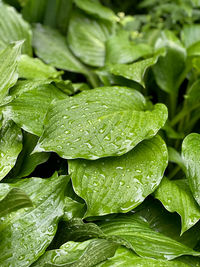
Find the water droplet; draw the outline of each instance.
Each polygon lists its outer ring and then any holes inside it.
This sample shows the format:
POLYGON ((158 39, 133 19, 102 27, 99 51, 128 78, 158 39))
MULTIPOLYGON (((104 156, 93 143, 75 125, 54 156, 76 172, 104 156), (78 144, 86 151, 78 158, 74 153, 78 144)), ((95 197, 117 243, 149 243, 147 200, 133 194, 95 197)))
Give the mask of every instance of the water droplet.
POLYGON ((124 181, 120 181, 120 186, 122 186, 126 183, 124 181))
POLYGON ((116 169, 120 169, 123 170, 123 167, 119 166, 117 167, 116 168, 116 169))

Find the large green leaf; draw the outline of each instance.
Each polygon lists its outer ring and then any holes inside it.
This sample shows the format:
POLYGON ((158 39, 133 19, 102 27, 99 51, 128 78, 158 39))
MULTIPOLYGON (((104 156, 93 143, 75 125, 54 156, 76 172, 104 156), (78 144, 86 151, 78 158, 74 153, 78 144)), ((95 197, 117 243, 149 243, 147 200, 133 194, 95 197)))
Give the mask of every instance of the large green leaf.
POLYGON ((46 0, 28 0, 26 4, 23 8, 22 11, 23 17, 28 21, 32 23, 35 22, 42 22, 44 18, 45 11, 47 4, 48 1, 46 0))
POLYGON ((133 249, 139 256, 144 257, 160 259, 165 259, 169 260, 173 259, 182 255, 188 255, 199 256, 200 253, 195 251, 188 247, 160 233, 151 229, 148 222, 143 218, 135 214, 128 216, 129 215, 122 215, 103 222, 103 221, 99 223, 100 227, 104 234, 110 237, 110 239, 122 244, 129 248, 133 249))
POLYGON ((38 138, 37 136, 24 132, 23 141, 23 148, 21 152, 18 157, 17 161, 14 167, 9 174, 9 179, 10 177, 15 178, 20 178, 25 177, 31 174, 38 165, 43 163, 47 161, 50 155, 49 153, 43 153, 45 152, 39 153, 31 154, 36 144, 37 144, 38 138))
POLYGON ((0 189, 1 195, 16 187, 21 189, 29 195, 34 205, 34 208, 29 208, 21 209, 6 216, 1 219, 0 232, 1 239, 0 240, 0 266, 5 267, 9 266, 16 267, 21 267, 30 266, 33 262, 37 260, 39 256, 43 254, 45 250, 52 240, 56 231, 59 218, 63 215, 64 201, 64 189, 70 177, 64 176, 60 176, 54 175, 53 177, 48 179, 34 178, 23 179, 18 182, 10 184, 0 184, 0 189))
POLYGON ((94 159, 107 156, 119 156, 129 151, 141 141, 153 137, 164 124, 167 118, 167 108, 162 104, 156 104, 152 110, 147 110, 147 105, 143 96, 137 90, 120 87, 103 87, 89 91, 85 91, 75 96, 62 101, 54 102, 48 112, 45 121, 45 130, 36 147, 35 151, 54 151, 64 158, 71 159, 77 158, 94 159))
POLYGON ((92 267, 108 258, 113 256, 118 246, 118 245, 110 241, 102 239, 92 239, 82 243, 68 242, 62 245, 59 249, 47 251, 32 267, 51 267, 55 266, 60 267, 58 266, 75 267, 92 267))
POLYGON ((107 260, 97 265, 99 267, 125 267, 123 266, 130 267, 189 267, 189 265, 176 260, 172 261, 163 260, 149 259, 142 258, 130 250, 124 247, 119 247, 116 251, 115 255, 107 260))
POLYGON ((19 209, 27 207, 31 207, 33 206, 32 202, 28 196, 19 188, 12 188, 8 193, 0 202, 0 218, 5 216, 12 212, 13 212, 19 209))
POLYGON ((21 130, 13 121, 9 120, 4 120, 2 126, 0 130, 0 180, 2 180, 9 172, 13 167, 22 148, 22 135, 21 130))
POLYGON ((113 25, 109 22, 96 19, 96 20, 88 17, 77 11, 72 14, 70 21, 68 33, 68 42, 71 49, 76 56, 81 59, 84 63, 95 67, 99 67, 104 66, 105 58, 105 43, 108 38, 112 33, 113 29, 113 25))
POLYGON ((63 36, 56 30, 47 26, 43 26, 39 24, 37 24, 34 29, 33 32, 33 45, 35 49, 35 51, 38 57, 39 57, 47 63, 57 68, 62 69, 69 71, 87 74, 87 70, 73 55, 69 49, 67 45, 65 37, 63 36))
POLYGON ((39 80, 46 79, 54 79, 59 77, 62 73, 55 70, 55 68, 44 63, 39 59, 30 57, 27 55, 22 55, 20 58, 19 64, 18 65, 18 69, 19 77, 22 78, 39 80))
POLYGON ((31 48, 32 36, 31 29, 29 25, 26 21, 24 21, 21 15, 12 7, 5 4, 1 1, 0 2, 0 26, 1 24, 0 31, 0 41, 1 43, 0 48, 5 47, 11 42, 22 40, 24 40, 24 43, 22 48, 22 52, 27 54, 32 55, 32 46, 31 48))
POLYGON ((199 205, 200 205, 200 155, 200 135, 195 133, 192 133, 185 137, 183 141, 182 148, 182 156, 184 160, 186 167, 187 171, 186 172, 187 178, 189 182, 190 187, 194 197, 199 205))
POLYGON ((0 74, 1 72, 0 81, 0 103, 2 102, 4 97, 8 94, 9 88, 13 86, 16 82, 18 78, 17 69, 19 58, 21 51, 22 42, 20 40, 19 42, 13 43, 9 45, 3 50, 0 53, 0 74))
POLYGON ((187 48, 188 48, 194 44, 200 41, 200 24, 192 24, 190 25, 184 25, 184 26, 181 32, 181 36, 182 40, 187 48))
POLYGON ((68 96, 52 85, 46 84, 37 86, 32 88, 32 83, 30 83, 30 90, 27 89, 28 86, 26 82, 24 85, 25 86, 24 93, 22 89, 21 94, 17 96, 14 100, 6 105, 3 110, 7 113, 10 118, 14 121, 22 128, 28 132, 40 136, 43 131, 43 125, 45 116, 49 106, 51 102, 55 99, 64 99, 68 96))
POLYGON ((181 216, 182 222, 182 229, 181 233, 184 233, 186 231, 199 221, 200 217, 200 209, 198 205, 194 199, 187 183, 185 180, 175 180, 171 181, 164 177, 161 183, 155 193, 155 197, 160 200, 166 209, 171 212, 176 212, 181 216))
POLYGON ((127 212, 139 205, 143 200, 157 188, 161 181, 168 162, 167 149, 165 144, 161 138, 157 136, 149 140, 144 141, 136 146, 132 151, 120 157, 112 158, 100 159, 96 161, 78 160, 80 159, 69 161, 69 172, 71 175, 74 189, 77 194, 87 202, 87 211, 85 217, 103 215, 112 213, 127 212))
POLYGON ((111 9, 107 8, 107 7, 100 4, 99 0, 85 0, 84 2, 81 0, 74 0, 75 4, 81 9, 90 15, 92 15, 96 17, 97 18, 108 20, 112 21, 117 20, 117 17, 111 9))

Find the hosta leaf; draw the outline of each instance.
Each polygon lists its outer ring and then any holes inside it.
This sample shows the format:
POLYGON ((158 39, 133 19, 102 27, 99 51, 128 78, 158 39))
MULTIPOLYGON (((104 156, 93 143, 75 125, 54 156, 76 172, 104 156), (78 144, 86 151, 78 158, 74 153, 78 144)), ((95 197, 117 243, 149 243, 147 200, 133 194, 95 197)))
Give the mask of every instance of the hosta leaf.
POLYGON ((159 56, 163 53, 164 53, 164 50, 161 50, 161 51, 154 55, 154 56, 147 59, 141 60, 137 62, 130 64, 114 64, 109 66, 109 70, 112 74, 124 77, 126 78, 137 82, 143 86, 144 86, 144 82, 145 74, 149 67, 153 66, 158 60, 159 56))
POLYGON ((59 249, 47 251, 32 267, 41 267, 66 266, 73 267, 78 266, 83 267, 87 266, 88 267, 96 266, 96 264, 100 263, 108 258, 113 256, 118 246, 118 245, 110 241, 102 239, 95 239, 89 240, 81 243, 69 242, 62 245, 59 249))
POLYGON ((52 240, 56 232, 58 220, 63 215, 64 199, 64 189, 70 177, 64 176, 60 176, 54 175, 53 177, 48 179, 34 178, 23 179, 16 183, 8 184, 0 184, 1 194, 15 187, 19 188, 28 194, 33 203, 34 207, 32 208, 21 209, 8 215, 1 219, 0 232, 1 237, 0 242, 0 266, 5 267, 10 266, 15 267, 22 266, 30 266, 33 262, 37 260, 39 256, 43 254, 45 250, 52 240))
POLYGON ((39 57, 47 63, 57 68, 62 69, 69 71, 87 74, 87 70, 73 55, 70 51, 67 45, 65 37, 61 35, 58 31, 49 27, 40 25, 41 24, 37 24, 33 31, 33 45, 35 49, 35 51, 38 57, 39 57))
POLYGON ((99 67, 104 66, 105 56, 105 43, 109 36, 112 34, 113 28, 111 23, 106 21, 102 21, 97 19, 95 20, 88 17, 77 11, 72 14, 69 25, 68 36, 68 42, 71 49, 76 56, 81 59, 84 63, 95 67, 99 67))
POLYGON ((0 180, 2 180, 9 172, 13 167, 22 148, 22 135, 21 130, 13 121, 9 120, 4 120, 2 126, 0 130, 0 180))
POLYGON ((43 153, 45 152, 39 153, 31 154, 36 144, 37 144, 38 138, 37 136, 24 132, 23 143, 23 148, 21 152, 18 157, 17 161, 14 167, 9 174, 9 177, 18 178, 26 177, 27 176, 31 174, 38 165, 43 163, 47 161, 50 155, 49 153, 43 153))
POLYGON ((182 255, 190 255, 199 256, 200 253, 195 251, 188 247, 162 234, 151 229, 148 222, 143 218, 135 214, 130 216, 126 215, 118 216, 117 218, 113 218, 104 222, 99 223, 101 229, 106 235, 110 237, 110 240, 114 239, 113 240, 134 250, 139 256, 144 257, 160 259, 165 259, 169 260, 173 259, 182 255))
MULTIPOLYGON (((8 115, 14 121, 22 128, 26 131, 39 136, 42 134, 43 128, 43 124, 46 113, 51 102, 55 99, 64 99, 68 96, 52 85, 45 84, 43 85, 39 85, 33 88, 33 90, 30 86, 30 90, 26 90, 22 93, 6 106, 5 105, 4 110, 8 115)), ((24 85, 27 86, 27 84, 24 85)))
POLYGON ((116 251, 115 255, 112 257, 101 263, 96 266, 101 267, 116 267, 114 266, 121 267, 125 267, 123 266, 130 267, 178 267, 188 267, 190 266, 186 264, 176 260, 172 261, 163 260, 149 259, 151 258, 146 259, 140 257, 132 251, 124 247, 119 247, 116 251))
MULTIPOLYGON (((4 97, 8 94, 9 88, 13 86, 16 82, 18 78, 17 70, 17 66, 19 59, 19 58, 21 51, 22 42, 20 41, 15 43, 11 44, 6 48, 0 52, 0 71, 1 75, 0 80, 0 103, 2 102, 4 97)), ((0 4, 1 6, 1 1, 0 4)))
POLYGON ((162 139, 158 136, 148 140, 144 141, 138 145, 130 152, 120 157, 102 159, 95 161, 79 160, 79 159, 69 162, 69 172, 71 175, 74 189, 77 194, 87 202, 87 212, 85 217, 92 216, 103 215, 111 213, 127 212, 139 205, 143 200, 157 188, 160 183, 167 165, 167 149, 162 139))
POLYGON ((185 137, 183 141, 182 148, 182 156, 184 160, 186 167, 186 175, 189 182, 190 187, 194 197, 199 205, 200 205, 200 155, 200 135, 195 133, 192 133, 185 137))
POLYGON ((28 21, 32 23, 35 22, 41 22, 43 21, 46 8, 48 0, 28 0, 26 4, 22 10, 23 17, 28 21))
POLYGON ((161 183, 155 193, 155 197, 160 200, 166 209, 170 212, 176 212, 181 216, 182 222, 182 229, 181 233, 185 232, 186 231, 199 221, 200 217, 200 209, 198 205, 194 199, 187 183, 185 180, 175 180, 171 181, 164 177, 161 183))
POLYGON ((117 20, 117 17, 112 10, 100 4, 99 0, 85 0, 84 2, 80 0, 74 0, 75 4, 81 9, 90 15, 92 15, 98 18, 112 21, 115 20, 117 20))
POLYGON ((85 214, 86 208, 84 203, 80 203, 76 201, 69 197, 65 197, 65 201, 64 214, 61 220, 68 221, 74 218, 83 218, 84 214, 85 214))
POLYGON ((46 79, 54 79, 59 77, 62 73, 55 70, 55 68, 44 63, 39 59, 30 57, 27 55, 22 55, 20 58, 20 60, 18 66, 18 70, 19 76, 20 78, 33 79, 39 80, 46 79))
POLYGON ((71 159, 78 158, 95 159, 107 156, 119 156, 131 150, 136 145, 143 140, 153 137, 164 124, 167 117, 167 108, 162 104, 158 104, 154 106, 152 110, 146 110, 147 105, 143 96, 137 90, 121 87, 103 87, 89 91, 85 91, 75 96, 62 101, 54 102, 48 112, 45 122, 45 129, 34 152, 45 151, 54 151, 64 158, 71 159))
POLYGON ((184 26, 181 32, 181 36, 182 40, 187 48, 188 48, 194 44, 200 41, 200 24, 191 24, 189 25, 184 25, 184 26))
POLYGON ((182 81, 184 77, 182 79, 182 74, 184 73, 185 67, 186 55, 186 51, 184 47, 183 47, 181 43, 172 32, 171 32, 165 31, 167 32, 163 32, 161 38, 157 40, 156 47, 158 48, 165 47, 167 51, 165 55, 165 56, 159 58, 157 63, 153 68, 155 78, 157 83, 162 90, 171 94, 177 94, 177 92, 182 81), (176 64, 174 64, 174 58, 176 58, 176 64))
POLYGON ((152 54, 152 48, 148 45, 144 43, 135 44, 135 43, 130 41, 129 37, 129 32, 125 31, 119 31, 117 34, 107 40, 106 45, 106 63, 111 64, 117 64, 130 63, 142 57, 147 56, 152 54))
POLYGON ((187 91, 187 94, 185 96, 187 107, 190 109, 192 109, 200 107, 200 89, 199 91, 200 84, 200 80, 198 79, 193 83, 192 84, 187 91))
POLYGON ((178 151, 177 151, 172 147, 168 147, 168 149, 169 161, 177 164, 181 167, 184 172, 185 170, 185 166, 184 161, 181 155, 180 155, 178 151))
POLYGON ((32 36, 31 29, 29 25, 26 21, 24 21, 21 15, 12 7, 5 4, 1 1, 0 2, 0 26, 1 24, 0 31, 0 36, 1 46, 5 47, 10 43, 15 41, 24 40, 24 43, 22 48, 22 52, 26 54, 32 55, 32 46, 31 48, 32 36))
POLYGON ((8 193, 0 202, 0 218, 7 215, 8 214, 22 208, 28 207, 32 207, 33 205, 31 200, 30 199, 21 189, 17 188, 12 188, 8 193))

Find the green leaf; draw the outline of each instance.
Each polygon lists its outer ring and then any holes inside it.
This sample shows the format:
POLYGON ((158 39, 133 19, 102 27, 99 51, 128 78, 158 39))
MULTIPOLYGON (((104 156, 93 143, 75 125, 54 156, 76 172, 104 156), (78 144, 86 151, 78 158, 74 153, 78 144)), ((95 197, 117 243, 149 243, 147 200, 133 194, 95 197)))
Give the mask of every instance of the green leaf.
MULTIPOLYGON (((19 58, 21 51, 22 42, 20 41, 15 43, 8 45, 5 49, 0 52, 0 74, 1 72, 0 81, 0 103, 2 102, 4 97, 8 94, 9 90, 9 88, 13 86, 16 82, 18 78, 17 69, 19 58)), ((1 1, 0 4, 1 6, 1 1)))
POLYGON ((103 19, 111 21, 115 21, 117 20, 117 16, 115 15, 113 11, 105 6, 101 5, 99 1, 97 0, 85 0, 84 2, 80 0, 74 0, 74 1, 77 6, 78 7, 90 15, 92 15, 97 18, 103 19))
POLYGON ((84 74, 87 74, 87 70, 73 55, 70 51, 67 45, 65 37, 61 35, 58 31, 49 27, 40 25, 41 24, 37 24, 33 30, 33 45, 35 49, 36 55, 39 57, 48 64, 49 64, 57 68, 62 69, 69 71, 76 72, 84 74))
POLYGON ((87 266, 88 267, 96 266, 96 264, 100 263, 108 258, 113 256, 118 246, 118 245, 112 242, 106 240, 100 239, 89 240, 81 243, 69 242, 65 243, 59 249, 47 251, 32 267, 38 267, 69 266, 73 267, 78 266, 83 267, 87 266))
POLYGON ((15 187, 19 188, 28 194, 35 207, 22 209, 12 213, 1 219, 0 232, 1 237, 0 242, 0 265, 3 267, 11 266, 15 267, 22 266, 29 266, 41 256, 52 240, 56 231, 59 218, 63 215, 64 201, 64 190, 66 185, 70 178, 66 176, 60 176, 54 175, 53 177, 48 179, 34 178, 23 179, 16 183, 8 184, 0 184, 0 194, 4 193, 15 187))
POLYGON ((143 218, 136 214, 128 216, 129 215, 122 215, 107 221, 103 221, 99 223, 101 229, 110 239, 123 245, 134 250, 139 256, 143 257, 167 260, 171 260, 178 257, 182 255, 188 255, 199 256, 200 253, 195 251, 188 247, 160 233, 151 229, 148 222, 143 218))
POLYGON ((167 52, 166 52, 165 56, 159 58, 157 63, 154 65, 153 70, 156 81, 160 88, 166 92, 172 94, 177 94, 181 83, 185 77, 186 76, 182 77, 182 74, 183 76, 186 65, 185 66, 186 56, 186 51, 179 40, 172 32, 166 31, 165 31, 157 41, 156 46, 157 50, 159 48, 165 47, 167 52), (174 64, 174 58, 176 58, 176 64, 174 64))
POLYGON ((168 162, 167 149, 165 143, 160 137, 156 136, 139 144, 132 150, 128 153, 120 157, 102 159, 95 161, 90 161, 78 159, 77 160, 69 161, 69 172, 71 175, 74 189, 77 194, 87 202, 87 211, 84 217, 103 215, 112 213, 127 212, 131 210, 143 202, 143 200, 157 188, 161 181, 168 162))
POLYGON ((157 62, 160 55, 163 54, 164 50, 161 50, 152 57, 130 64, 118 64, 110 65, 109 68, 110 73, 114 74, 115 75, 121 76, 123 77, 137 82, 143 86, 144 86, 144 80, 146 71, 157 62))
POLYGON ((50 155, 49 153, 43 153, 45 152, 39 153, 31 154, 36 144, 37 144, 38 138, 37 136, 24 132, 23 143, 23 148, 21 152, 18 157, 17 161, 14 167, 9 174, 9 179, 10 177, 15 178, 20 178, 25 177, 31 174, 38 165, 43 163, 47 161, 50 155))
MULTIPOLYGON (((80 12, 74 11, 72 15, 70 20, 67 39, 68 39, 69 46, 73 52, 77 57, 81 59, 81 61, 88 65, 96 67, 100 67, 104 66, 105 58, 105 41, 109 38, 113 31, 113 26, 111 22, 96 19, 96 20, 86 16, 80 12)), ((85 6, 85 1, 84 4, 85 6)))
POLYGON ((42 62, 40 59, 36 58, 32 58, 27 55, 22 55, 20 58, 19 64, 18 65, 18 69, 19 77, 22 78, 39 80, 46 79, 54 79, 59 77, 62 73, 63 72, 57 72, 55 68, 42 62))
POLYGON ((30 199, 21 189, 17 188, 12 188, 8 193, 0 202, 0 218, 5 216, 10 213, 22 208, 28 207, 32 207, 33 205, 31 200, 30 199))
POLYGON ((121 246, 116 251, 115 255, 107 260, 97 265, 99 267, 116 267, 114 266, 120 267, 124 267, 124 266, 128 267, 132 267, 136 266, 136 267, 140 266, 141 267, 189 267, 189 265, 176 260, 172 261, 160 260, 153 259, 147 258, 149 259, 142 258, 130 250, 126 248, 121 246))
POLYGON ((41 22, 43 21, 46 8, 48 0, 28 0, 26 4, 22 10, 22 13, 24 18, 31 23, 36 22, 41 22))
POLYGON ((198 79, 194 81, 187 91, 187 92, 186 96, 185 94, 186 104, 189 109, 193 109, 198 108, 200 107, 200 92, 199 88, 200 84, 200 79, 198 79))
POLYGON ((64 215, 61 220, 68 221, 74 218, 83 218, 84 214, 85 214, 86 208, 84 203, 80 203, 76 201, 69 197, 65 197, 65 204, 64 211, 64 215))
POLYGON ((142 57, 148 56, 152 54, 153 50, 150 46, 144 43, 135 43, 132 41, 130 41, 130 36, 129 32, 124 31, 120 30, 122 31, 118 31, 118 33, 107 40, 106 45, 106 63, 109 64, 119 64, 130 63, 142 57))
MULTIPOLYGON (((1 24, 0 31, 0 37, 1 47, 5 47, 10 43, 15 41, 24 40, 24 43, 22 47, 22 53, 32 55, 32 49, 31 45, 32 39, 32 34, 30 26, 27 22, 23 20, 22 16, 12 7, 5 4, 1 1, 0 2, 0 26, 1 24)), ((13 61, 15 60, 13 54, 13 61)))
POLYGON ((161 183, 158 188, 155 192, 154 194, 157 199, 161 201, 165 208, 170 212, 177 212, 181 217, 182 222, 182 226, 181 235, 199 221, 200 217, 200 209, 198 205, 194 199, 187 183, 185 180, 175 180, 171 181, 164 177, 161 183))
POLYGON ((185 172, 185 166, 184 161, 180 154, 172 147, 168 147, 169 161, 175 163, 180 166, 183 171, 185 172))
POLYGON ((184 26, 181 32, 181 38, 187 48, 191 47, 194 44, 200 41, 200 24, 193 24, 189 25, 184 25, 184 26))
POLYGON ((22 149, 22 135, 21 130, 13 121, 5 119, 2 126, 0 130, 0 180, 2 180, 9 172, 13 167, 14 166, 18 156, 22 149))
POLYGON ((143 96, 137 91, 133 89, 120 87, 102 87, 89 91, 85 91, 75 96, 62 101, 54 102, 48 112, 45 121, 45 130, 34 151, 36 152, 47 151, 54 151, 63 158, 72 159, 76 158, 95 159, 108 156, 119 156, 129 151, 141 141, 153 137, 164 124, 167 118, 167 108, 162 104, 158 104, 154 106, 152 110, 146 110, 147 105, 143 96))
POLYGON ((196 201, 200 206, 200 179, 199 175, 200 169, 200 163, 199 165, 200 159, 200 155, 199 151, 200 147, 200 135, 195 133, 192 133, 185 137, 183 141, 182 148, 182 156, 184 160, 186 168, 186 175, 189 182, 190 188, 196 201))
POLYGON ((33 83, 30 84, 30 88, 28 91, 28 84, 26 83, 23 85, 25 86, 24 91, 22 90, 21 94, 17 96, 14 100, 6 105, 3 109, 10 118, 23 129, 28 132, 40 136, 43 131, 43 125, 45 116, 48 109, 52 101, 56 99, 64 99, 68 96, 52 85, 46 84, 37 86, 32 88, 33 83))

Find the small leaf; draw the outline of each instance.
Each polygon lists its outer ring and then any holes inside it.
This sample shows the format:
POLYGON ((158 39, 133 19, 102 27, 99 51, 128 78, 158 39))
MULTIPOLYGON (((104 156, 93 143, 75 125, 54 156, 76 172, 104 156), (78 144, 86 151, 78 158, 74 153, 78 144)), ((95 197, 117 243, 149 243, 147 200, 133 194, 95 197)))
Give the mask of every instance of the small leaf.
POLYGON ((130 152, 120 157, 101 159, 96 161, 78 160, 69 161, 69 172, 71 175, 74 189, 77 194, 87 202, 87 211, 84 217, 103 215, 112 213, 127 212, 139 205, 143 200, 157 188, 161 181, 168 161, 167 150, 165 144, 161 138, 157 136, 149 140, 144 141, 138 145, 130 152))
POLYGON ((89 91, 85 91, 75 96, 70 97, 65 100, 52 103, 51 107, 48 112, 45 121, 45 130, 36 147, 34 152, 49 151, 53 151, 57 153, 62 157, 68 159, 80 158, 91 159, 96 159, 101 157, 122 155, 130 150, 143 140, 153 137, 164 124, 167 118, 167 108, 162 104, 156 104, 152 110, 147 110, 147 105, 143 96, 137 91, 132 89, 120 87, 102 87, 89 91))
POLYGON ((61 220, 68 221, 74 218, 83 218, 84 214, 85 214, 86 208, 84 203, 80 203, 76 201, 69 197, 65 197, 65 201, 64 214, 61 220))
POLYGON ((22 208, 28 207, 32 207, 33 205, 31 200, 30 199, 21 189, 17 188, 12 188, 8 193, 0 202, 0 218, 5 216, 10 213, 22 208))
POLYGON ((200 206, 200 175, 199 177, 200 169, 200 135, 195 133, 192 133, 185 137, 183 141, 182 148, 182 156, 184 160, 186 168, 186 175, 189 182, 190 188, 196 201, 200 206))
POLYGON ((13 167, 14 166, 18 156, 22 149, 22 135, 21 130, 13 121, 9 120, 4 120, 3 123, 2 127, 0 130, 0 180, 2 180, 9 172, 13 167))
POLYGON ((187 48, 188 48, 194 44, 200 41, 200 24, 189 24, 191 25, 187 24, 189 25, 184 25, 184 26, 181 32, 181 38, 187 48))
POLYGON ((177 212, 181 217, 182 222, 182 226, 181 235, 199 221, 200 217, 200 209, 193 197, 188 185, 186 181, 184 180, 175 180, 171 181, 164 177, 162 181, 157 190, 156 190, 154 194, 156 198, 160 200, 166 209, 170 212, 177 212))

